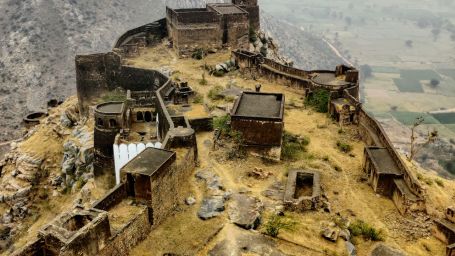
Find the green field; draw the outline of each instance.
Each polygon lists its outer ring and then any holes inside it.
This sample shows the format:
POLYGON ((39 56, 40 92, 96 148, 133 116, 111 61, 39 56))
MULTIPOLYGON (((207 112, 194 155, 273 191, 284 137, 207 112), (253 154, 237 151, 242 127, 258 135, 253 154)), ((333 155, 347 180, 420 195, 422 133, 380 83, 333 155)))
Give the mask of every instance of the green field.
POLYGON ((439 114, 432 114, 432 116, 436 119, 442 124, 455 124, 455 113, 441 113, 439 114))
POLYGON ((418 80, 410 78, 398 78, 400 79, 395 78, 393 80, 395 84, 401 92, 402 92, 423 93, 424 91, 421 84, 418 80))
POLYGON ((400 71, 400 75, 402 79, 411 79, 420 81, 423 80, 429 80, 434 79, 441 80, 441 79, 440 75, 433 70, 423 69, 419 70, 415 69, 416 70, 406 69, 401 69, 400 71))
POLYGON ((423 117, 425 121, 424 120, 424 124, 439 124, 440 122, 431 115, 426 113, 413 112, 399 111, 393 111, 395 112, 390 112, 398 121, 405 125, 413 125, 418 117, 423 117))
POLYGON ((393 73, 395 74, 400 73, 400 69, 396 68, 397 67, 385 66, 371 66, 373 73, 393 73))
POLYGON ((455 79, 455 69, 439 69, 436 71, 444 75, 453 78, 451 79, 455 79))

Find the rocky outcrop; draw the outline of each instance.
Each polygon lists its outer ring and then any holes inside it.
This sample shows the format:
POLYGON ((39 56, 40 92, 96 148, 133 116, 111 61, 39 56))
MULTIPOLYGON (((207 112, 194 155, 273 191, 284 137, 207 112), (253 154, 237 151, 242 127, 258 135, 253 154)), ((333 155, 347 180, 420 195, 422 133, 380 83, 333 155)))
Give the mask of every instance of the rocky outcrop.
POLYGON ((235 194, 230 198, 232 199, 228 209, 229 219, 235 224, 245 229, 256 229, 261 222, 261 214, 263 210, 263 204, 258 198, 246 195, 247 194, 235 194))
POLYGON ((205 220, 218 216, 225 210, 225 201, 229 199, 230 193, 224 191, 224 187, 219 176, 215 174, 212 170, 208 169, 204 169, 197 172, 194 176, 200 181, 204 181, 207 188, 207 194, 203 200, 198 213, 198 217, 205 220))

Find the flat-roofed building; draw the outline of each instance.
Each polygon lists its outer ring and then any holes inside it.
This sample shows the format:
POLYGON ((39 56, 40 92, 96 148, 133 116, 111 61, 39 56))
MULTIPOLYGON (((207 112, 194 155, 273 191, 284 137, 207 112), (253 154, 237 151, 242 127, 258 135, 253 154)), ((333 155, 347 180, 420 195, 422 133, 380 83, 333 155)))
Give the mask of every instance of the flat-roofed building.
POLYGON ((284 115, 284 108, 285 96, 280 93, 243 92, 235 103, 231 113, 231 125, 232 129, 241 133, 244 144, 252 146, 279 147, 281 146, 284 125, 283 119, 284 115))

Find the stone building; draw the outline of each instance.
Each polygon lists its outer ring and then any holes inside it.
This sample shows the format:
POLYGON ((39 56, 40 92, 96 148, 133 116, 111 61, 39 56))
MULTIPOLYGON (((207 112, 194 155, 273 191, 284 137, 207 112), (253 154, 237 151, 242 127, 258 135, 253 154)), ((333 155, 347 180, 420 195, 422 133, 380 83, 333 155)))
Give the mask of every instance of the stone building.
POLYGON ((281 145, 284 126, 283 117, 284 119, 284 111, 285 95, 278 93, 243 92, 234 104, 231 114, 231 125, 232 129, 241 133, 244 143, 249 146, 270 147, 280 147, 281 145))
POLYGON ((259 8, 256 1, 234 1, 234 3, 221 3, 207 4, 206 8, 180 9, 172 9, 168 7, 166 10, 166 19, 168 34, 174 48, 182 55, 187 55, 198 49, 219 49, 225 46, 242 49, 247 49, 249 46, 249 33, 251 29, 255 31, 259 29, 259 8))
POLYGON ((398 179, 402 177, 402 174, 398 168, 395 164, 386 148, 374 147, 366 147, 365 149, 364 170, 367 174, 371 185, 376 193, 386 196, 391 197, 393 193, 393 189, 395 186, 395 179, 398 179))

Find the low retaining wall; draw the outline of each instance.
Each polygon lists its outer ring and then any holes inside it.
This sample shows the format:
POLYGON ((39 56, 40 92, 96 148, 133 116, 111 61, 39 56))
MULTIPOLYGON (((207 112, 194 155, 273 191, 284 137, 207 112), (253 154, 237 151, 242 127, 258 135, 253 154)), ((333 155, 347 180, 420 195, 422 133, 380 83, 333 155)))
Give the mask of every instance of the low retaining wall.
POLYGON ((104 256, 125 255, 129 255, 130 250, 140 242, 144 240, 147 237, 151 230, 151 224, 149 221, 149 212, 148 207, 144 206, 140 213, 139 213, 121 230, 120 230, 109 239, 108 243, 100 253, 100 255, 104 256))
POLYGON ((99 200, 95 202, 92 206, 93 208, 106 211, 113 207, 119 203, 124 199, 127 197, 127 193, 126 188, 124 183, 121 183, 117 185, 99 200))

